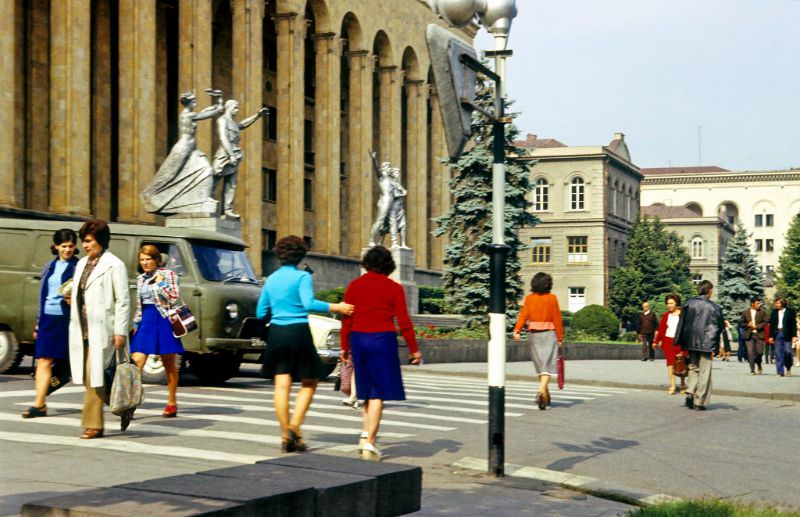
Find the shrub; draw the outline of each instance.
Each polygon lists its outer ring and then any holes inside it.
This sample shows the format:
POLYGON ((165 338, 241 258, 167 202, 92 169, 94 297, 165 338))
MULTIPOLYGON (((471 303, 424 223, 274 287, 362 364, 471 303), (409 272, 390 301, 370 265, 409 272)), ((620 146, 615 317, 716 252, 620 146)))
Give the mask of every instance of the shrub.
POLYGON ((338 303, 344 300, 345 287, 336 287, 331 289, 319 291, 315 294, 315 298, 318 300, 330 303, 338 303))
POLYGON ((419 303, 419 312, 422 314, 445 314, 447 305, 446 300, 438 298, 420 298, 419 303))
POLYGON ((569 327, 571 326, 574 315, 573 313, 567 310, 561 310, 563 326, 565 327, 569 327))
POLYGON ((637 332, 633 331, 626 331, 621 335, 619 339, 620 341, 629 342, 635 342, 638 340, 638 336, 637 332))
POLYGON ((619 334, 619 321, 617 317, 609 308, 598 305, 589 305, 576 312, 572 320, 572 327, 577 331, 593 335, 607 339, 615 340, 619 334))

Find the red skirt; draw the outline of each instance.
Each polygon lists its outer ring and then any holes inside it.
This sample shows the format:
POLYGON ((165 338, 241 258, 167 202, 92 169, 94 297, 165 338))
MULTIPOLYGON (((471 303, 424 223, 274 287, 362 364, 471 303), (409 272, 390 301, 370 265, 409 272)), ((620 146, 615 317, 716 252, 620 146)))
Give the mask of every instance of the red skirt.
POLYGON ((675 362, 675 356, 682 351, 681 347, 674 344, 674 338, 664 337, 661 341, 662 348, 666 361, 667 366, 672 366, 675 362))

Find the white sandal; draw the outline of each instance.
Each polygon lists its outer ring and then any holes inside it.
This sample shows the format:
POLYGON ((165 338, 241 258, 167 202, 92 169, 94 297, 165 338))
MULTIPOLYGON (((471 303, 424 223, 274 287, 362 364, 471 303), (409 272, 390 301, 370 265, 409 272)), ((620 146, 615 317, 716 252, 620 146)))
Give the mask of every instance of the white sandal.
POLYGON ((372 444, 368 442, 366 442, 361 452, 361 458, 365 460, 379 462, 381 461, 382 455, 380 451, 372 444))
POLYGON ((365 431, 360 434, 360 436, 358 445, 358 449, 359 453, 364 450, 366 444, 368 439, 369 434, 365 431))

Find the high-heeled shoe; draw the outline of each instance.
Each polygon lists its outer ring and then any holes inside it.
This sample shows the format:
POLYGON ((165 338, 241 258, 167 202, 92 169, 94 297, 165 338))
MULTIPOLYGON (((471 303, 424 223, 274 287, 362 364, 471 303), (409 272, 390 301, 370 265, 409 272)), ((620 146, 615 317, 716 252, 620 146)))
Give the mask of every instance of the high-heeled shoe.
POLYGON ((546 408, 546 402, 544 394, 540 393, 538 393, 536 397, 536 401, 537 405, 540 410, 545 410, 546 408))
POLYGON ((22 417, 28 419, 30 418, 43 417, 47 416, 47 407, 48 406, 44 405, 39 407, 32 406, 22 413, 22 417))
POLYGON ((91 428, 87 428, 80 437, 80 439, 89 439, 102 438, 104 434, 104 430, 102 429, 91 428))
POLYGON ((307 446, 304 442, 302 437, 299 432, 299 429, 296 431, 290 428, 288 431, 289 435, 288 439, 290 443, 292 443, 295 452, 304 452, 307 450, 307 446))
POLYGON ((177 405, 173 405, 170 404, 166 405, 162 413, 162 417, 166 418, 170 418, 178 416, 177 415, 177 405))

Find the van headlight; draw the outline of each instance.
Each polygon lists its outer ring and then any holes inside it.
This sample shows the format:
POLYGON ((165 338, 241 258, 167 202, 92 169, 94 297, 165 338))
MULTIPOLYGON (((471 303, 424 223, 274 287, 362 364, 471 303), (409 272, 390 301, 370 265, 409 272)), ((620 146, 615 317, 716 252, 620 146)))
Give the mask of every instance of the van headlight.
POLYGON ((238 318, 239 314, 239 305, 235 302, 230 302, 225 306, 229 319, 234 320, 238 318))

